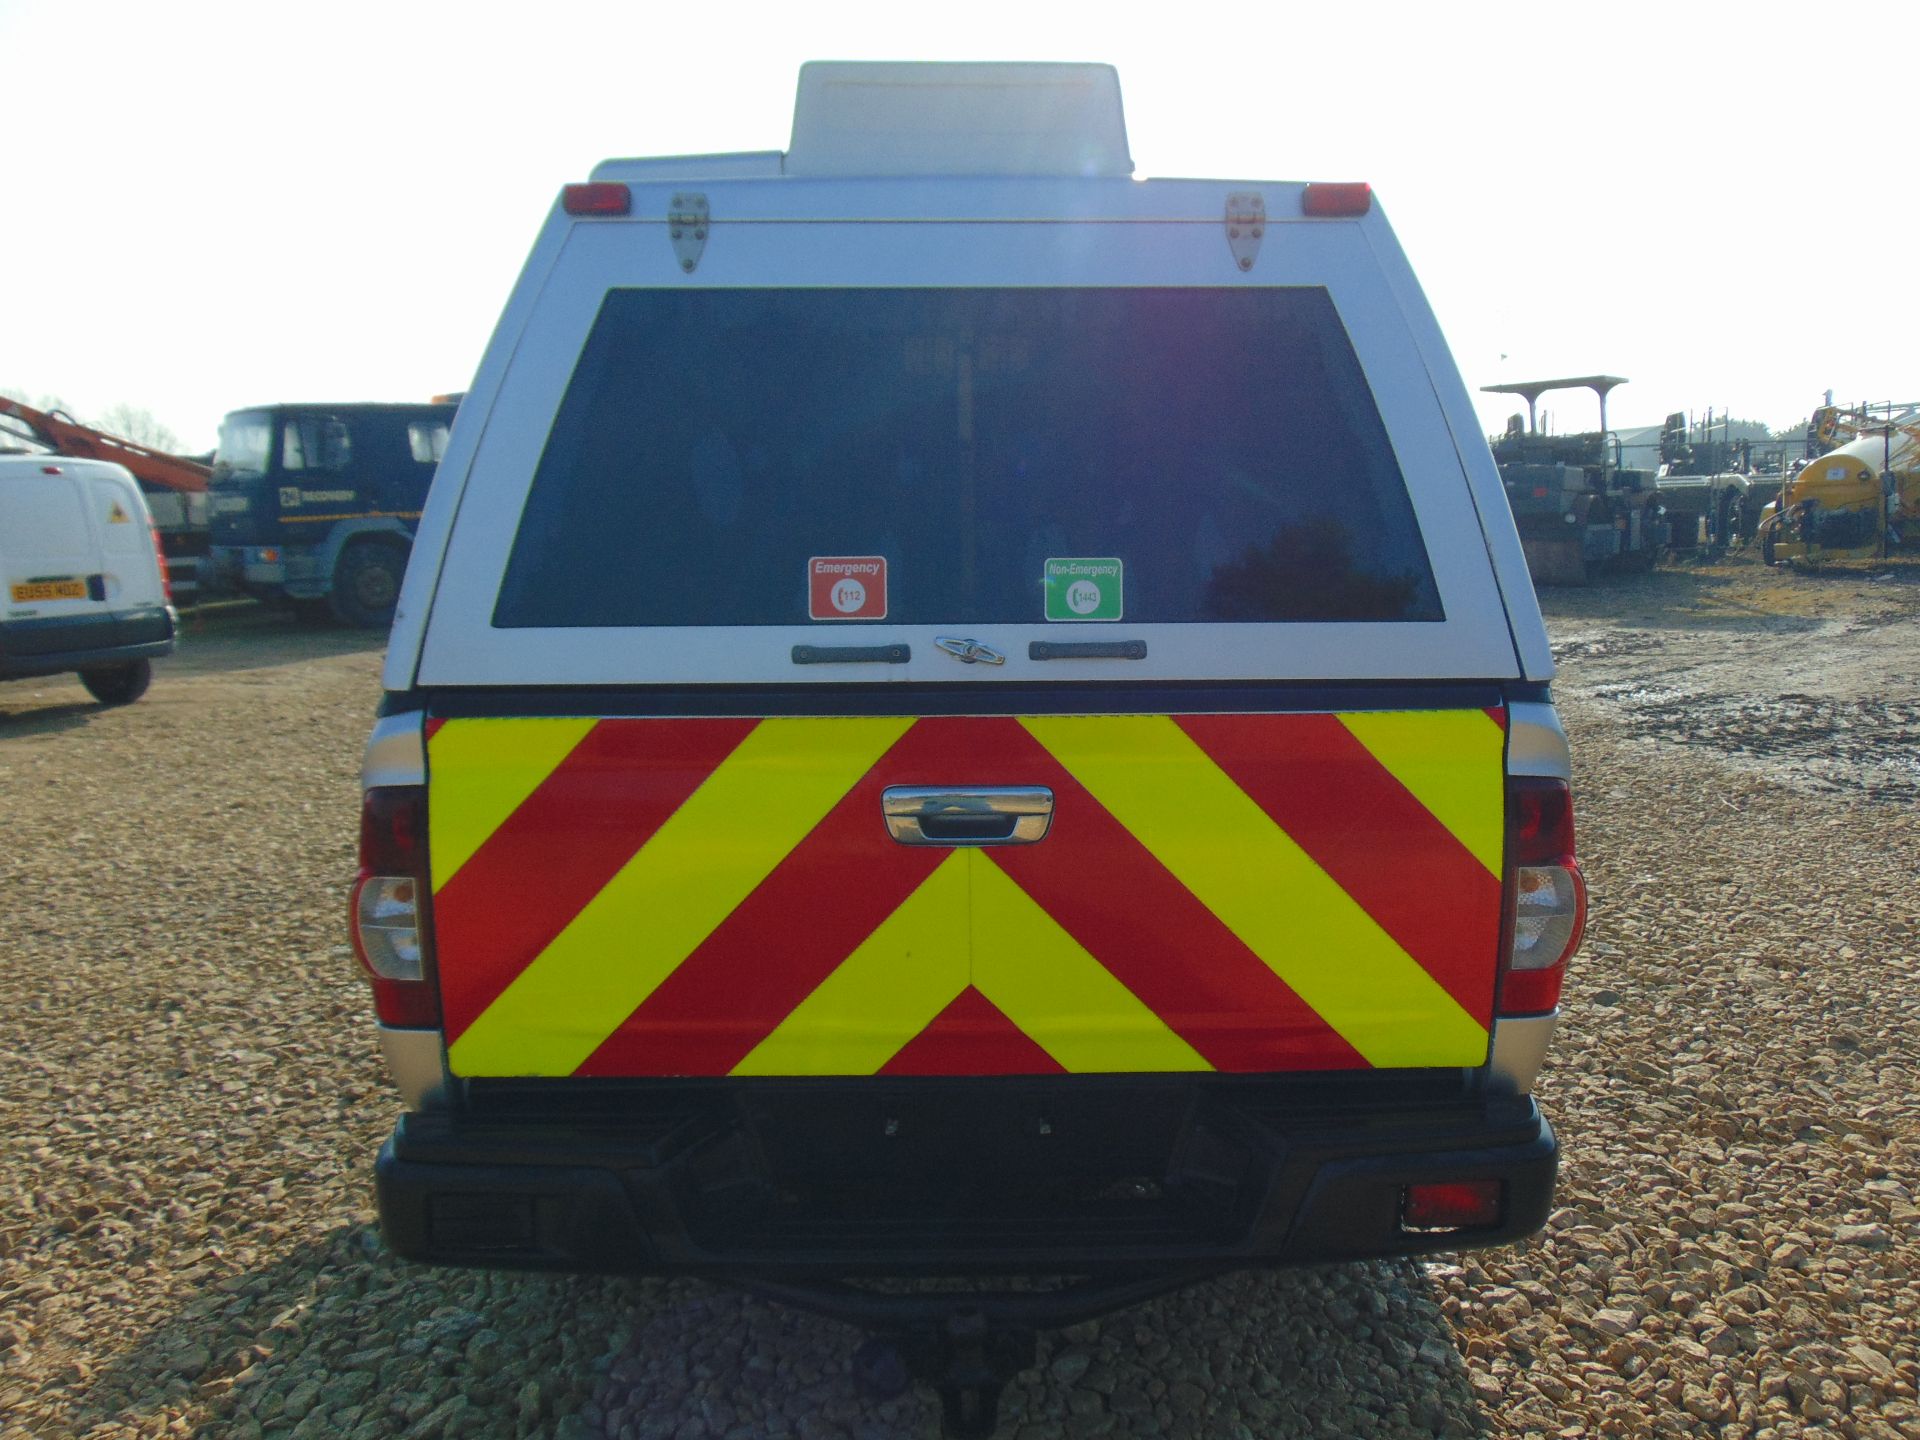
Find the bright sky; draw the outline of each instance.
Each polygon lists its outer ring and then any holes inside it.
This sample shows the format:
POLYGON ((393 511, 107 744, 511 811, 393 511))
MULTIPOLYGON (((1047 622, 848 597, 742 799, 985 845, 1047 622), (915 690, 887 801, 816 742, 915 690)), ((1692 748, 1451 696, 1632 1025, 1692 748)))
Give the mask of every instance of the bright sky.
MULTIPOLYGON (((9 146, 0 210, 0 388, 64 396, 83 417, 121 401, 148 407, 193 449, 210 448, 225 410, 279 400, 413 399, 465 386, 553 193, 606 156, 785 148, 798 66, 807 59, 1105 60, 1118 66, 1138 175, 1371 180, 1395 223, 1470 384, 1602 371, 1631 377, 1611 403, 1616 428, 1711 406, 1782 426, 1806 415, 1829 387, 1839 400, 1920 399, 1913 62, 1920 49, 1920 4, 1452 3, 1007 4, 659 4, 210 4, 0 0, 9 146)), ((1591 427, 1591 397, 1569 395, 1555 408, 1562 430, 1591 427)), ((1480 396, 1487 425, 1498 429, 1510 402, 1480 396)))

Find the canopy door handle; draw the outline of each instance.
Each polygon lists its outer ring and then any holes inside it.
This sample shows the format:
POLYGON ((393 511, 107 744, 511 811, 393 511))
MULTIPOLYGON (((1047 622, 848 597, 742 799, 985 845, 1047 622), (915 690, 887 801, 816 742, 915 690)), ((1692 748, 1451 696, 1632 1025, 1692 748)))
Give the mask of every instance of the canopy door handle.
POLYGON ((1034 843, 1044 838, 1050 828, 1054 799, 1051 789, 1041 786, 892 786, 882 791, 882 807, 889 833, 898 844, 961 847, 1034 843))

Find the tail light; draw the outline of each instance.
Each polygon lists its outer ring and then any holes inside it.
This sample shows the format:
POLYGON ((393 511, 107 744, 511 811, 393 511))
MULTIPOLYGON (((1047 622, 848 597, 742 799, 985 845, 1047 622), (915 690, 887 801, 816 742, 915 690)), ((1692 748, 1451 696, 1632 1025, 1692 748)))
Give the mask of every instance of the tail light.
POLYGON ((1576 860, 1571 790, 1564 780, 1518 776, 1509 781, 1509 860, 1506 907, 1503 923, 1499 1013, 1507 1016, 1549 1012, 1558 1005, 1567 962, 1580 943, 1585 921, 1586 889, 1576 860))
POLYGON ((376 1010, 382 1023, 393 1026, 432 1027, 440 1023, 440 1006, 434 975, 430 919, 425 786, 370 787, 363 795, 359 872, 351 903, 355 951, 372 984, 376 1010))
POLYGON ((1352 218, 1366 215, 1372 207, 1371 186, 1364 182, 1338 183, 1310 183, 1302 190, 1302 214, 1316 218, 1352 218))
POLYGON ((562 205, 565 213, 575 216, 625 216, 631 211, 631 193, 627 184, 616 182, 589 182, 564 185, 562 195, 562 205))
POLYGON ((168 558, 165 553, 160 534, 157 527, 150 527, 150 531, 165 600, 170 603, 173 599, 168 558))

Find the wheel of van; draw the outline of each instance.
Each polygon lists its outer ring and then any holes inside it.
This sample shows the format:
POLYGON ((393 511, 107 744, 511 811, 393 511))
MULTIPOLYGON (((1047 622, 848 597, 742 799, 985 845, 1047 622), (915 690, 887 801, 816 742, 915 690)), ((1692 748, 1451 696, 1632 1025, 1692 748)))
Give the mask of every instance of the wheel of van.
POLYGON ((80 681, 100 704, 111 707, 129 704, 139 699, 149 687, 152 673, 151 661, 142 659, 121 664, 85 669, 79 672, 80 681))
POLYGON ((347 546, 336 564, 330 599, 333 612, 343 623, 363 628, 385 628, 391 625, 405 568, 405 553, 391 544, 364 541, 347 546))

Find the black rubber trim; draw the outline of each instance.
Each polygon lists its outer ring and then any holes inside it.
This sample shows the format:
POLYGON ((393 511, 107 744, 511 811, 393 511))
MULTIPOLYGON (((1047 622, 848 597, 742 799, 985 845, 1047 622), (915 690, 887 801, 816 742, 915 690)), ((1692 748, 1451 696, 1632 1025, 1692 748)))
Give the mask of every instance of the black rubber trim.
POLYGON ((23 660, 138 645, 169 640, 174 636, 173 616, 166 607, 155 605, 131 609, 0 621, 0 655, 23 660))
POLYGON ((175 646, 173 639, 91 650, 20 657, 0 656, 0 679, 36 678, 127 663, 144 659, 158 659, 173 653, 175 646))
POLYGON ((790 655, 794 664, 801 665, 847 663, 868 663, 905 664, 911 660, 911 649, 906 643, 866 646, 851 645, 835 646, 794 645, 790 655))
POLYGON ((1031 641, 1028 648, 1029 659, 1036 661, 1047 661, 1065 659, 1145 659, 1148 652, 1145 640, 1123 640, 1119 641, 1031 641))
POLYGON ((552 716, 780 716, 1254 713, 1489 708, 1505 703, 1500 682, 1340 684, 1257 682, 1213 683, 1130 681, 1078 682, 927 683, 648 687, 492 687, 419 689, 386 698, 382 715, 424 708, 438 718, 506 718, 552 716))

